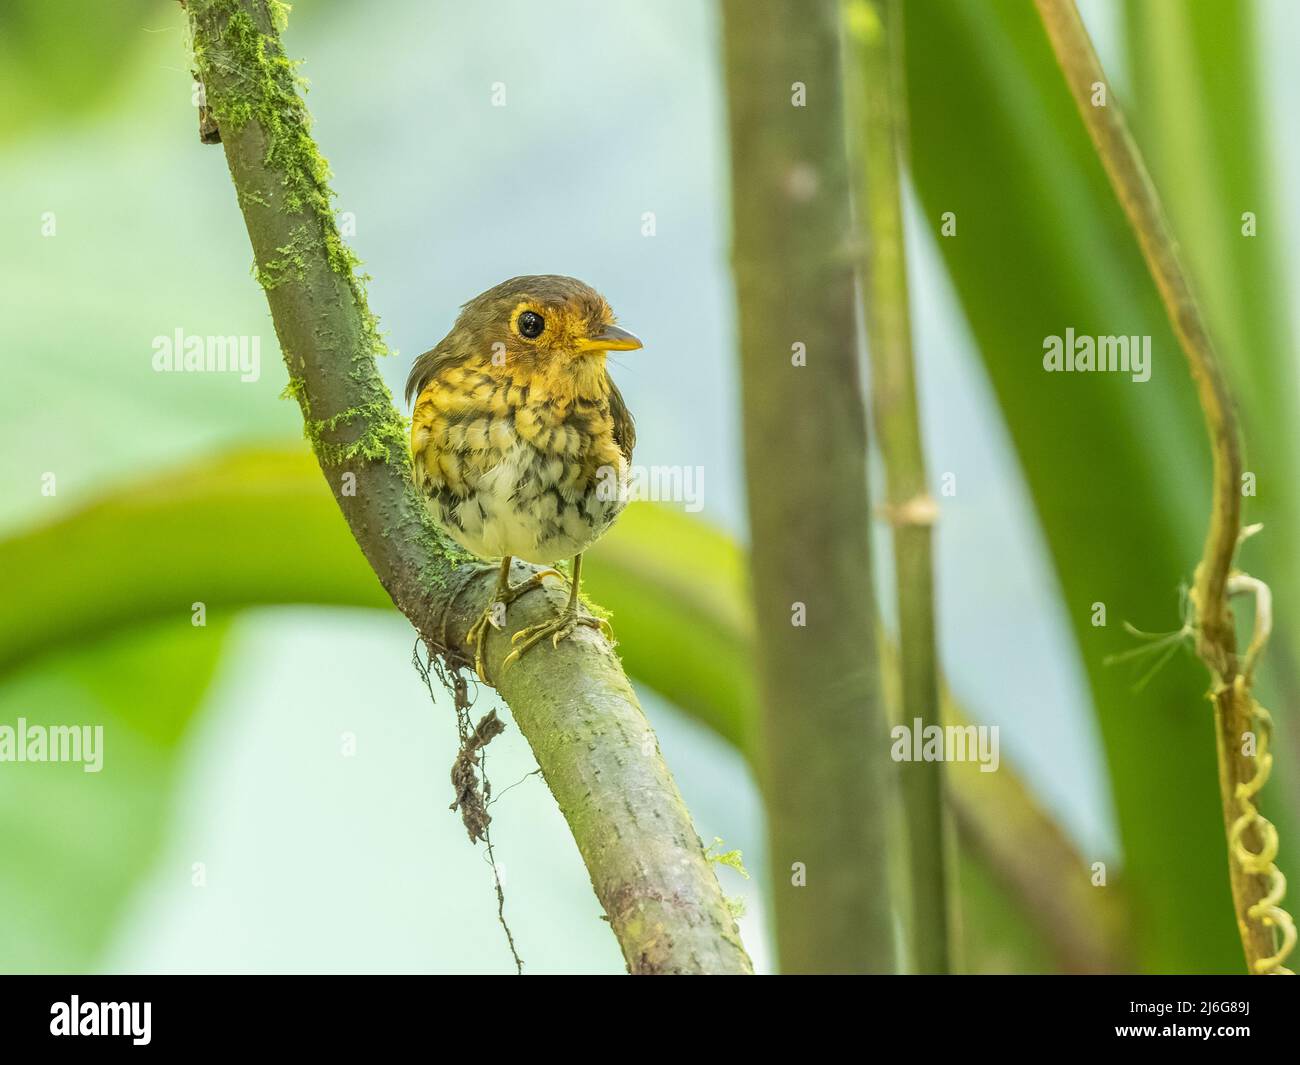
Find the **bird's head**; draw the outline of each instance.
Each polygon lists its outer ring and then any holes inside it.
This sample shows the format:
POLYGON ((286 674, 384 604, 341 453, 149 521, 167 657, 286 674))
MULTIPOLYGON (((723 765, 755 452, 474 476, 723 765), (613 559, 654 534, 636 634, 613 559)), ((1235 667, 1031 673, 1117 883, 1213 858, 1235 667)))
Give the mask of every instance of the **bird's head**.
POLYGON ((408 401, 441 366, 452 364, 471 367, 496 377, 527 379, 542 376, 552 379, 572 372, 603 371, 606 352, 642 348, 639 338, 614 324, 614 315, 607 301, 590 286, 574 278, 557 275, 532 275, 512 278, 467 301, 450 333, 436 348, 417 359, 407 386, 408 401))
POLYGON ((553 360, 572 360, 613 350, 629 350, 642 347, 639 338, 614 324, 614 315, 607 301, 596 290, 574 278, 556 275, 516 277, 502 283, 466 303, 453 333, 464 331, 477 346, 487 341, 488 353, 500 360, 539 364, 553 360))

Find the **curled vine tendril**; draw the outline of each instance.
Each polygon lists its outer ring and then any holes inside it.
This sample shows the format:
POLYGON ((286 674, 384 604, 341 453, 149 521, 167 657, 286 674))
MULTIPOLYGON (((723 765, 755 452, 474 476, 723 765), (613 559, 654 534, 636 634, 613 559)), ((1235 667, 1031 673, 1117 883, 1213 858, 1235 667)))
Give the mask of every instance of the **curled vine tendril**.
POLYGON ((1252 636, 1242 668, 1232 681, 1234 699, 1248 707, 1256 732, 1255 773, 1250 780, 1237 783, 1233 796, 1241 813, 1228 829, 1229 851, 1243 874, 1265 878, 1267 886, 1266 894, 1246 910, 1246 917, 1278 931, 1281 943, 1274 955, 1253 960, 1252 967, 1257 974, 1295 975, 1283 964, 1296 946, 1297 930, 1293 918, 1281 905, 1287 886, 1286 878, 1275 862, 1280 847, 1277 829, 1255 806, 1254 800, 1270 778, 1273 762, 1270 746, 1272 727, 1272 716, 1252 695, 1251 686, 1255 666, 1271 632, 1271 592, 1264 582, 1239 572, 1229 578, 1227 589, 1229 595, 1249 594, 1255 598, 1255 618, 1252 636), (1253 851, 1245 845, 1246 834, 1253 829, 1260 844, 1259 851, 1253 851))

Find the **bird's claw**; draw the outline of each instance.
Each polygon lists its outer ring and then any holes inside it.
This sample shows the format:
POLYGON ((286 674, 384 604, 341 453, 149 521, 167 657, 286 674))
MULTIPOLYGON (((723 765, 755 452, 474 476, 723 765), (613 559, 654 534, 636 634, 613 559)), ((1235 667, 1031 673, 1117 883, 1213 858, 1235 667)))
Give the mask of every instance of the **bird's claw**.
POLYGON ((484 653, 488 628, 495 625, 492 615, 493 604, 489 604, 467 632, 466 643, 474 646, 474 666, 476 674, 484 683, 488 683, 484 658, 484 653))
POLYGON ((517 585, 499 587, 491 600, 466 634, 466 643, 474 647, 474 665, 476 673, 484 683, 490 683, 487 675, 485 658, 486 640, 491 629, 503 630, 507 607, 525 593, 542 586, 544 577, 551 576, 563 579, 564 575, 557 570, 549 568, 535 573, 517 585))
POLYGON ((595 628, 609 639, 613 639, 613 628, 606 619, 567 610, 553 620, 524 628, 515 634, 512 639, 513 648, 502 664, 503 671, 533 647, 549 636, 554 650, 560 641, 569 637, 578 626, 595 628))

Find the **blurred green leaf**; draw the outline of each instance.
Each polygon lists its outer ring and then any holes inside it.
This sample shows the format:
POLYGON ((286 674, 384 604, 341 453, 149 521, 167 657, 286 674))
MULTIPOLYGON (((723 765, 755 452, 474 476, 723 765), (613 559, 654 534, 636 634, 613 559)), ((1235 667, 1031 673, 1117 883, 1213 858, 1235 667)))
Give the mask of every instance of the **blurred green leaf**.
MULTIPOLYGON (((0 679, 0 724, 16 728, 20 717, 31 725, 102 726, 102 769, 89 774, 81 764, 0 762, 0 936, 0 954, 5 972, 71 972, 92 970, 139 882, 148 874, 167 827, 183 735, 207 689, 223 646, 227 625, 219 621, 200 628, 191 625, 188 604, 177 604, 172 619, 114 634, 100 633, 94 641, 45 658, 0 679)), ((173 871, 188 880, 189 868, 173 871)))
POLYGON ((94 111, 112 100, 119 82, 126 77, 145 38, 146 26, 179 34, 180 23, 173 6, 152 0, 127 0, 79 5, 74 9, 46 0, 7 0, 0 8, 0 100, 0 140, 41 123, 94 111))
POLYGON ((10 537, 0 547, 10 591, 0 609, 0 671, 51 649, 90 639, 129 620, 163 619, 189 610, 192 601, 204 601, 209 621, 228 617, 250 603, 315 602, 329 604, 388 606, 392 604, 355 546, 308 453, 254 452, 173 472, 111 496, 68 517, 10 537))
MULTIPOLYGON (((1212 3, 1177 0, 1148 0, 1124 6, 1128 67, 1133 99, 1123 103, 1180 241, 1243 410, 1253 458, 1294 469, 1297 442, 1289 420, 1296 393, 1296 366, 1290 347, 1286 305, 1281 298, 1286 231, 1275 205, 1260 104, 1255 0, 1216 0, 1212 3), (1243 212, 1256 215, 1256 236, 1243 236, 1243 212)), ((1295 492, 1266 492, 1254 507, 1294 499, 1295 492)))
POLYGON ((1106 656, 1134 646, 1119 625, 1126 620, 1150 631, 1180 627, 1178 587, 1191 576, 1209 515, 1209 453, 1189 376, 1136 247, 1057 70, 1032 4, 935 0, 909 8, 908 53, 914 180, 936 234, 942 212, 956 213, 958 234, 938 241, 993 385, 1036 505, 1090 683, 1109 768, 1145 967, 1160 972, 1241 971, 1243 965, 1229 896, 1225 846, 1216 783, 1215 744, 1203 670, 1189 657, 1177 659, 1137 693, 1130 673, 1103 665, 1106 656), (1071 327, 1080 335, 1151 335, 1152 380, 1138 384, 1119 374, 1047 374, 1041 366, 1045 339, 1071 327), (1095 602, 1108 608, 1105 628, 1090 623, 1095 602))

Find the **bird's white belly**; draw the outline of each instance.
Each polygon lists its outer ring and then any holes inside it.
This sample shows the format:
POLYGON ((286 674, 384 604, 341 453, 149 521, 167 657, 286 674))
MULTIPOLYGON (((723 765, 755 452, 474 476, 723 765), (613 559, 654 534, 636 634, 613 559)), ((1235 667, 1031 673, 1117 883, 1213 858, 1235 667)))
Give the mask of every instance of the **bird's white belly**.
POLYGON ((499 464, 479 477, 473 493, 452 505, 456 520, 447 520, 448 515, 435 515, 453 538, 473 554, 491 558, 509 555, 537 564, 549 564, 581 553, 603 534, 625 505, 628 468, 624 460, 610 478, 585 490, 565 493, 558 487, 565 466, 561 459, 543 455, 524 441, 517 441, 506 453, 499 464), (616 480, 619 490, 612 491, 616 480))

